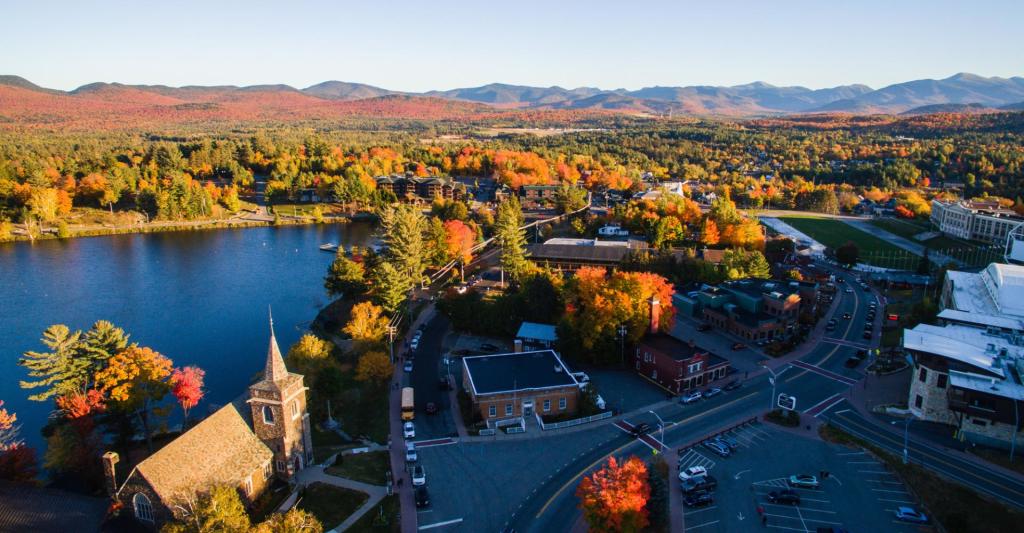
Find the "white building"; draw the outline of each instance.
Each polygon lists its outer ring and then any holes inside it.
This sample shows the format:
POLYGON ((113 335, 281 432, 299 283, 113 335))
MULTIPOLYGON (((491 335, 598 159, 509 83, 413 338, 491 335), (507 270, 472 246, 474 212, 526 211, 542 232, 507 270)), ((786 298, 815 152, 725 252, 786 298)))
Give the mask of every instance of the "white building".
POLYGON ((1024 219, 1012 210, 999 206, 998 202, 963 201, 955 202, 947 202, 934 199, 931 203, 931 222, 941 233, 957 238, 1003 244, 1010 231, 1024 222, 1024 219))
POLYGON ((1024 266, 993 263, 978 273, 955 271, 947 271, 940 303, 941 308, 961 311, 982 315, 1016 318, 1024 318, 1024 266))

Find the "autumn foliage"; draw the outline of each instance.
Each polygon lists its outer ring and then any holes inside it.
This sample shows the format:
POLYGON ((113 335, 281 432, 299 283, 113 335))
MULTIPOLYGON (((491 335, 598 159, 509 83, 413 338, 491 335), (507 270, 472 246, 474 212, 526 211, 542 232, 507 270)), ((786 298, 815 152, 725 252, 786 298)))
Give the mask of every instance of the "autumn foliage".
POLYGON ((476 236, 472 228, 460 220, 448 220, 444 225, 448 255, 455 258, 465 265, 472 261, 472 250, 476 236))
POLYGON ((609 532, 639 532, 649 524, 648 515, 646 506, 651 494, 646 464, 634 455, 620 465, 614 457, 610 457, 605 466, 584 477, 577 488, 576 495, 580 501, 579 505, 592 531, 609 532))
POLYGON ((171 375, 170 379, 171 391, 187 417, 189 410, 197 405, 204 395, 203 389, 205 372, 200 368, 193 366, 187 366, 181 369, 175 369, 171 375))

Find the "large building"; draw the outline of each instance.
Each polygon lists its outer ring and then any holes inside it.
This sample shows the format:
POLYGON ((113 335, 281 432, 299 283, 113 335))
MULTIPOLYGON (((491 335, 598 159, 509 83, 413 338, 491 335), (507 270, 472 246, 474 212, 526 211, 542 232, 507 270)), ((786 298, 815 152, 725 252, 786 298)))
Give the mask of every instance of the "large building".
POLYGON ((1024 223, 1024 219, 1013 210, 1002 207, 995 201, 966 201, 948 202, 933 199, 931 203, 931 224, 945 235, 959 238, 1001 244, 1005 243, 1007 236, 1012 229, 1024 223))
POLYGON ((246 503, 252 503, 270 483, 272 478, 287 480, 313 460, 309 416, 306 409, 306 389, 302 375, 288 372, 275 338, 272 321, 269 347, 262 379, 249 387, 248 394, 223 407, 135 466, 119 484, 116 469, 118 454, 108 451, 103 457, 108 488, 113 499, 129 510, 137 520, 153 528, 181 516, 182 505, 215 485, 235 486, 246 503))
POLYGON ((903 348, 912 357, 913 367, 908 402, 909 411, 919 419, 952 425, 960 438, 982 444, 1005 447, 1019 438, 1024 407, 1024 387, 1021 377, 1024 372, 1024 267, 1004 264, 991 264, 979 273, 949 271, 944 283, 941 303, 943 309, 938 315, 939 325, 921 324, 903 332, 903 348))
POLYGON ((573 414, 577 411, 580 391, 580 384, 557 354, 550 350, 463 357, 463 387, 483 419, 487 421, 525 416, 573 414))
POLYGON ((627 255, 633 252, 647 250, 647 243, 641 240, 628 238, 620 239, 596 239, 552 238, 543 243, 527 245, 528 259, 543 267, 564 270, 575 270, 582 266, 617 267, 627 255))
POLYGON ((771 340, 786 334, 795 328, 801 313, 813 313, 817 304, 818 285, 814 282, 776 281, 753 279, 722 282, 716 286, 705 286, 699 290, 677 295, 674 304, 685 314, 700 318, 713 326, 748 340, 771 340))
POLYGON ((401 201, 431 201, 437 197, 448 199, 460 199, 463 195, 465 186, 447 177, 421 177, 397 175, 375 177, 377 189, 391 191, 401 201))
POLYGON ((692 389, 702 387, 727 376, 730 362, 692 343, 686 343, 668 335, 656 333, 645 336, 637 345, 634 362, 636 371, 642 376, 652 381, 673 394, 680 394, 692 389))

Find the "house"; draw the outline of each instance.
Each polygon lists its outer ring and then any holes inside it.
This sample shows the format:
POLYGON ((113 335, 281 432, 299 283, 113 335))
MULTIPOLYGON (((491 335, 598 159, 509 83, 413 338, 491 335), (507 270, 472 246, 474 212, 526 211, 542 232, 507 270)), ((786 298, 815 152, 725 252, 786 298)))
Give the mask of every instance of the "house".
POLYGON ((303 376, 288 372, 274 335, 271 320, 269 346, 262 378, 249 387, 248 393, 221 408, 139 463, 129 472, 122 483, 118 483, 116 468, 119 458, 116 452, 105 452, 103 459, 108 491, 113 499, 124 506, 140 522, 154 528, 182 515, 186 503, 214 485, 228 485, 237 487, 244 502, 250 505, 275 478, 287 481, 313 460, 309 416, 306 409, 306 389, 303 376))
POLYGON ((561 186, 559 185, 523 185, 517 190, 523 207, 536 207, 551 202, 553 202, 561 186))
POLYGON ((7 532, 56 533, 74 532, 87 533, 100 533, 109 503, 103 499, 52 489, 38 487, 28 484, 0 482, 0 531, 7 532))
POLYGON ((463 357, 463 388, 468 394, 473 406, 485 421, 539 415, 559 415, 574 414, 578 409, 580 385, 558 355, 552 350, 535 351, 463 357))
POLYGON ((558 339, 555 325, 523 321, 515 337, 516 352, 535 350, 548 349, 553 348, 558 339))
POLYGON ((647 335, 638 342, 635 352, 634 364, 637 373, 662 387, 673 394, 679 394, 695 388, 699 388, 726 377, 729 371, 729 362, 705 349, 697 346, 692 342, 686 343, 668 335, 660 333, 653 333, 647 335))

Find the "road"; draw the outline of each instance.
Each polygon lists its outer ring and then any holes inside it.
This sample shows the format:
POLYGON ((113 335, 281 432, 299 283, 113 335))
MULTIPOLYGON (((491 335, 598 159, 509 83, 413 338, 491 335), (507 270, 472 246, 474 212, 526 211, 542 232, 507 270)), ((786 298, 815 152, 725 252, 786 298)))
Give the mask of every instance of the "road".
MULTIPOLYGON (((852 384, 861 379, 861 372, 844 367, 845 360, 870 341, 863 339, 863 327, 870 302, 877 300, 877 295, 856 289, 848 294, 840 284, 839 299, 835 314, 840 325, 798 362, 777 369, 776 393, 784 393, 797 398, 797 410, 808 416, 826 417, 835 412, 852 384), (842 320, 842 313, 850 313, 852 319, 842 320)), ((541 484, 532 495, 524 501, 509 525, 519 531, 570 531, 581 516, 574 493, 580 478, 599 466, 609 456, 623 457, 631 455, 647 456, 654 453, 651 446, 623 434, 580 455, 541 484)), ((742 389, 688 406, 673 404, 656 412, 667 422, 663 440, 670 449, 695 441, 733 423, 761 414, 769 407, 772 387, 764 373, 745 381, 742 389)), ((1008 477, 971 465, 976 473, 967 473, 968 465, 952 461, 924 445, 916 445, 911 458, 918 456, 925 464, 954 479, 966 480, 973 486, 1004 501, 1024 507, 1024 486, 1008 477)), ((847 411, 842 414, 848 425, 858 427, 865 438, 892 450, 895 432, 888 432, 869 422, 857 419, 847 411)), ((629 421, 657 424, 656 418, 650 414, 629 421)), ((871 343, 877 345, 879 330, 877 322, 871 343)), ((557 446, 557 437, 552 437, 552 446, 557 446)), ((846 272, 843 276, 849 279, 854 277, 846 272)))
MULTIPOLYGON (((418 349, 415 353, 413 371, 407 382, 414 388, 416 409, 415 422, 417 432, 416 441, 432 438, 458 436, 450 411, 448 392, 439 389, 438 376, 443 371, 442 358, 442 343, 449 326, 449 320, 439 313, 423 326, 423 332, 418 349), (439 410, 434 414, 427 414, 425 408, 428 402, 433 402, 439 410)), ((408 352, 403 348, 403 354, 408 352)))

